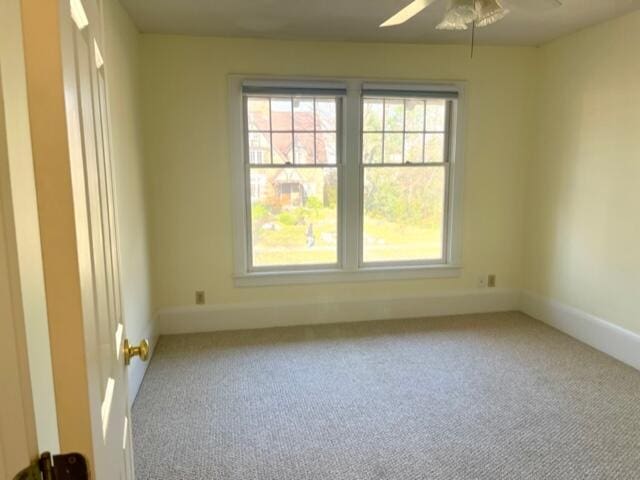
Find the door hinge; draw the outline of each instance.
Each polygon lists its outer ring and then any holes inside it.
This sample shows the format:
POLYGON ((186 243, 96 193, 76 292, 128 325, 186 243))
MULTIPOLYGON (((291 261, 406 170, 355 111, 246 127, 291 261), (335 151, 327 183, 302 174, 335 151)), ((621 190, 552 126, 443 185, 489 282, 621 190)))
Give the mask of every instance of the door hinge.
POLYGON ((30 466, 23 470, 14 477, 14 480, 88 480, 89 476, 88 467, 86 459, 79 453, 62 454, 53 456, 48 452, 44 452, 41 457, 30 466))

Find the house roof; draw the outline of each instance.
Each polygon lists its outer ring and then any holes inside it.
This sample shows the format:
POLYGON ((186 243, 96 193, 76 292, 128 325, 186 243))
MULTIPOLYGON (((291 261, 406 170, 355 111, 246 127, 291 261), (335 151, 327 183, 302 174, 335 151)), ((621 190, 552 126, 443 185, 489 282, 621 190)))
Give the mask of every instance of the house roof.
MULTIPOLYGON (((291 158, 291 151, 293 147, 291 135, 284 135, 291 132, 284 131, 287 125, 291 125, 291 114, 287 112, 271 111, 271 117, 272 125, 278 128, 273 132, 273 145, 274 155, 284 159, 291 158)), ((295 129, 294 134, 297 147, 302 149, 306 152, 307 158, 312 159, 314 155, 314 114, 309 112, 295 112, 295 129)), ((258 130, 263 136, 266 144, 269 145, 269 116, 259 112, 253 112, 249 124, 250 130, 258 130)), ((328 157, 327 152, 331 149, 326 146, 327 141, 323 131, 317 131, 315 137, 317 149, 316 158, 318 164, 328 163, 328 157)))

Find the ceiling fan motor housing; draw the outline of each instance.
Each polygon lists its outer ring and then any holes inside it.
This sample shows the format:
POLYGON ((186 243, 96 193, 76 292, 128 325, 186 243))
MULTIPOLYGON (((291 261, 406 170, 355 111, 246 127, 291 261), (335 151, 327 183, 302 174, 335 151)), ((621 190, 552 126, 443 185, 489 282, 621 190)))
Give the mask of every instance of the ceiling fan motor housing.
POLYGON ((489 25, 503 18, 509 13, 509 10, 505 9, 498 0, 447 0, 448 2, 444 19, 436 28, 442 30, 466 30, 470 24, 475 22, 475 26, 482 27, 489 25))

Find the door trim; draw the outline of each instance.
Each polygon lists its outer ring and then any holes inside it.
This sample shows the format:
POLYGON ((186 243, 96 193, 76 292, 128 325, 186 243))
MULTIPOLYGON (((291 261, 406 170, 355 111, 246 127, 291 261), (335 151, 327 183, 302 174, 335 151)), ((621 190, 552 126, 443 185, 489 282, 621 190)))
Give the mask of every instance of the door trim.
POLYGON ((21 0, 3 0, 0 4, 0 101, 5 109, 0 108, 0 134, 3 144, 0 148, 0 178, 2 182, 3 197, 1 201, 5 220, 5 237, 9 245, 8 253, 13 275, 12 293, 14 305, 17 336, 16 344, 26 358, 23 381, 29 393, 25 400, 32 403, 30 423, 34 423, 37 446, 31 454, 37 455, 37 450, 46 450, 57 453, 59 448, 56 408, 46 309, 45 291, 42 266, 35 184, 32 160, 21 16, 21 0))

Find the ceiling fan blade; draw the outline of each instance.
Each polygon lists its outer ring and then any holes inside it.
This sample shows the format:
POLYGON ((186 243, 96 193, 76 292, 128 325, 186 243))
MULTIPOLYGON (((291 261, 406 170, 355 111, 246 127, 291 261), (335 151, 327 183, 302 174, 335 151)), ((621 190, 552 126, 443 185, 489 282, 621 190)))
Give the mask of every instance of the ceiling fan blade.
POLYGON ((530 12, 538 12, 550 10, 562 6, 562 2, 559 0, 500 0, 501 4, 510 9, 517 9, 530 12))
POLYGON ((400 25, 419 13, 436 0, 415 0, 391 17, 381 24, 380 27, 386 27, 400 25))

